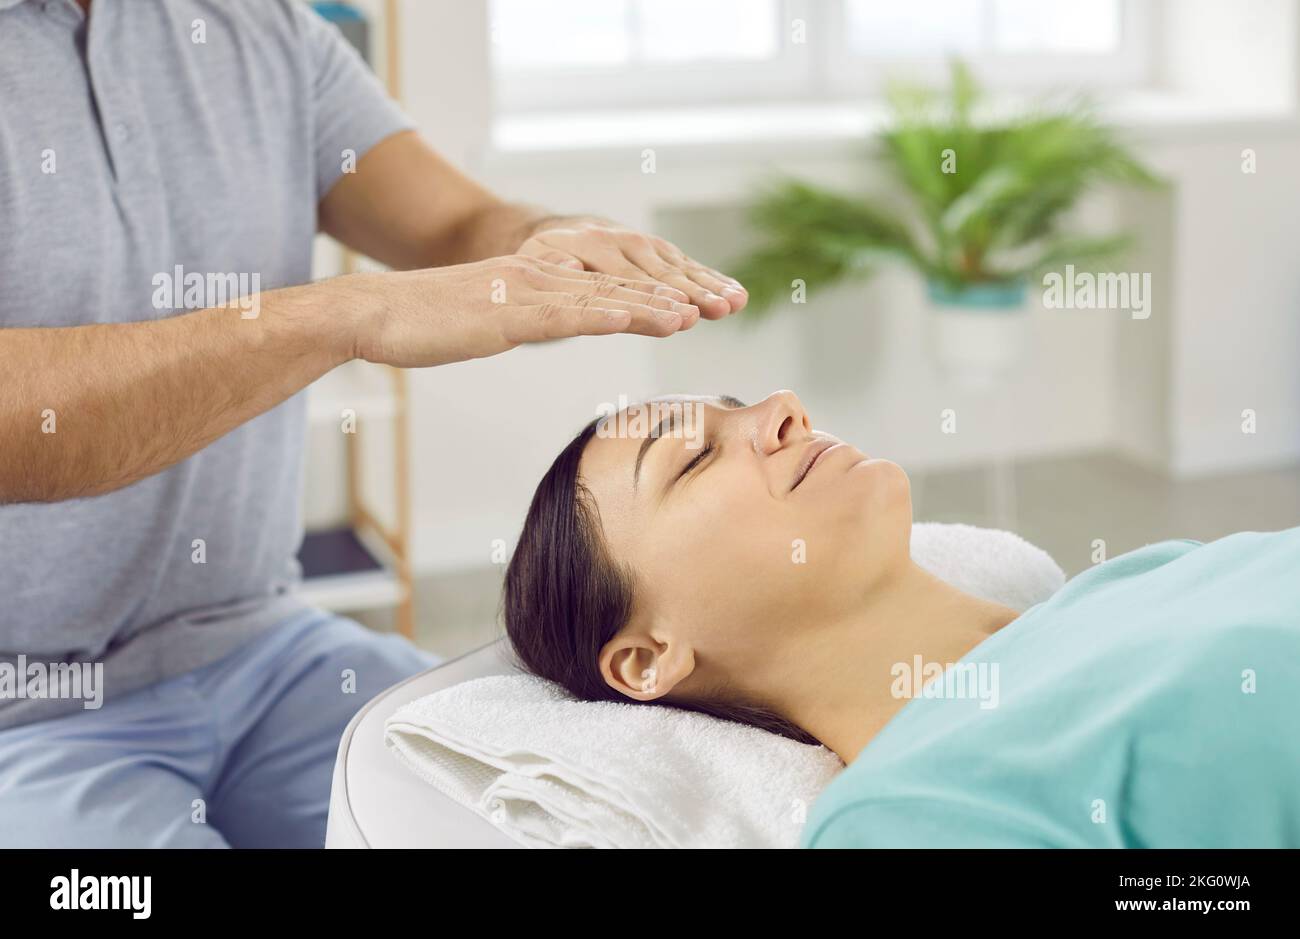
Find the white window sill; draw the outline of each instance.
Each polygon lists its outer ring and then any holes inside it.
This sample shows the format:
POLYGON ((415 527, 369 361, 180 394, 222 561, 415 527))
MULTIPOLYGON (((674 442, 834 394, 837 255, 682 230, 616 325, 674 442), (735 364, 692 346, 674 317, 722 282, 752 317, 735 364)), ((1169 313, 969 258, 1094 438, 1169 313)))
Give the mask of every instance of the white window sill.
MULTIPOLYGON (((490 166, 502 169, 521 168, 542 156, 598 160, 605 154, 625 159, 627 148, 672 148, 677 151, 697 151, 702 156, 749 155, 806 150, 827 156, 827 149, 855 148, 888 125, 888 112, 881 102, 838 102, 806 104, 792 103, 644 110, 565 112, 540 112, 500 116, 494 123, 486 157, 490 166)), ((1300 117, 1294 110, 1233 103, 1218 103, 1160 91, 1129 91, 1101 111, 1108 120, 1145 138, 1204 137, 1245 128, 1282 133, 1300 132, 1300 117)))

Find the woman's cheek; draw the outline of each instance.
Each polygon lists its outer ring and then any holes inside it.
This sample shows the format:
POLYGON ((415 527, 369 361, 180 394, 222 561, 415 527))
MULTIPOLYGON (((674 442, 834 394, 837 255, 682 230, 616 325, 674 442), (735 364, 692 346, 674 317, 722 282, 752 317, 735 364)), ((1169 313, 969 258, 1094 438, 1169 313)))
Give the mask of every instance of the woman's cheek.
POLYGON ((707 487, 697 487, 686 493, 676 509, 684 516, 683 524, 692 526, 724 523, 730 528, 734 528, 738 519, 752 517, 763 512, 765 508, 744 488, 727 484, 726 480, 720 480, 717 484, 707 487))

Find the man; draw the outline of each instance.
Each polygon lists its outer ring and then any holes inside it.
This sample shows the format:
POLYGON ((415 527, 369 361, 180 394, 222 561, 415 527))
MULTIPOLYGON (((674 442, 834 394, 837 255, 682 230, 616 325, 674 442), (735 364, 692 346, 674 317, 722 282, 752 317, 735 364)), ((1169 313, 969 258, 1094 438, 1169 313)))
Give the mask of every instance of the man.
POLYGON ((597 221, 549 217, 504 203, 458 173, 424 144, 338 33, 298 0, 0 0, 0 564, 6 584, 0 608, 0 844, 20 846, 321 846, 331 769, 341 729, 365 700, 432 661, 408 643, 304 606, 294 593, 306 385, 349 358, 420 368, 490 355, 539 339, 626 332, 662 337, 742 308, 744 289, 662 241, 597 221), (312 237, 318 228, 399 271, 347 276, 308 286, 312 237))

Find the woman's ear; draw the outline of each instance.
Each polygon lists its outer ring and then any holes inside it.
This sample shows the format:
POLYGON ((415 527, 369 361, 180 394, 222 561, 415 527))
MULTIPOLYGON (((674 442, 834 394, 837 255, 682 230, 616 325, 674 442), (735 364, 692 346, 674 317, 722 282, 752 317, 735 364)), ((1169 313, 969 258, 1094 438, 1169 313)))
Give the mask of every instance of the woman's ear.
POLYGON ((681 638, 667 637, 660 640, 639 631, 625 628, 605 645, 601 652, 599 664, 604 679, 611 688, 628 697, 642 701, 650 701, 665 695, 693 672, 695 667, 693 651, 681 638))

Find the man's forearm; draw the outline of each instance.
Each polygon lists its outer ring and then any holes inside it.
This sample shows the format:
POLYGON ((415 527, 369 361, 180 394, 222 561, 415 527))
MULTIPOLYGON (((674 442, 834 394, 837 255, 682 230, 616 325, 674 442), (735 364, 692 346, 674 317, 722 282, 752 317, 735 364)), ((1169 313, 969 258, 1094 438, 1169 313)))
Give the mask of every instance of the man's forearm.
POLYGON ((0 503, 49 502, 108 493, 154 474, 183 459, 302 389, 351 355, 346 327, 355 303, 360 302, 343 278, 317 285, 273 291, 261 295, 257 317, 245 319, 238 307, 207 309, 154 321, 53 328, 0 328, 0 442, 0 503))
POLYGON ((479 184, 438 154, 414 131, 396 133, 371 147, 359 160, 353 172, 344 174, 323 198, 317 210, 321 230, 343 244, 396 270, 411 270, 470 263, 513 254, 542 228, 599 220, 583 216, 555 216, 529 206, 506 201, 479 184))

